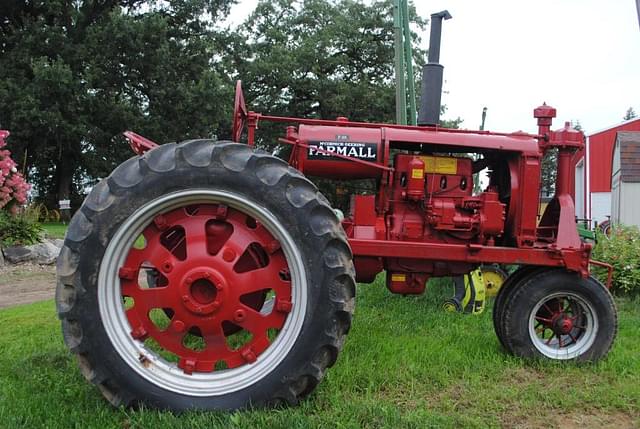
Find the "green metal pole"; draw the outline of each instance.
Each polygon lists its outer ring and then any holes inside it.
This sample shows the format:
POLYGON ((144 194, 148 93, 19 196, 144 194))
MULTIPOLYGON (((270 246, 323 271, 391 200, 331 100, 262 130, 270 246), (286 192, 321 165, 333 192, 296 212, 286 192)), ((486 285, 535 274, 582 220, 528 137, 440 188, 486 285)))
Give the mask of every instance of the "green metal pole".
POLYGON ((393 15, 394 19, 395 41, 394 47, 395 49, 395 66, 396 88, 396 122, 403 125, 407 124, 406 94, 404 73, 405 69, 404 62, 403 37, 403 21, 402 17, 401 0, 394 0, 393 15))
POLYGON ((400 0, 401 4, 403 30, 404 36, 404 58, 406 65, 406 77, 409 105, 409 114, 408 123, 411 125, 417 125, 417 114, 416 103, 415 86, 413 66, 412 42, 409 24, 408 1, 406 0, 400 0))

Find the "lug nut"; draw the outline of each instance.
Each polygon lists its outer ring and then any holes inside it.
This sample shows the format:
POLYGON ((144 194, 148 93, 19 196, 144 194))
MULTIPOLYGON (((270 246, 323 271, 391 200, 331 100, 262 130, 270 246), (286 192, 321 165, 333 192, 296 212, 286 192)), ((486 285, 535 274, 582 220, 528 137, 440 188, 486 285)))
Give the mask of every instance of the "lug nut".
POLYGON ((234 320, 237 322, 241 322, 245 320, 246 314, 244 310, 240 309, 239 309, 235 311, 234 316, 234 320))
POLYGON ((169 261, 165 261, 162 266, 162 270, 166 273, 168 273, 172 271, 173 266, 169 261))

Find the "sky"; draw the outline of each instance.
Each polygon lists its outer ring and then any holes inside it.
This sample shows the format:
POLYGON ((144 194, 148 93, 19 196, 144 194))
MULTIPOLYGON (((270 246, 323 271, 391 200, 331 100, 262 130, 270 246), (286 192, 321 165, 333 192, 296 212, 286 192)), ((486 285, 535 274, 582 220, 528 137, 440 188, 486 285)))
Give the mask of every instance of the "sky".
MULTIPOLYGON (((476 129, 480 126, 482 107, 488 107, 485 129, 496 131, 537 131, 532 114, 534 108, 545 102, 557 109, 558 115, 554 122, 554 128, 561 128, 565 121, 579 122, 587 134, 621 123, 627 108, 632 107, 640 116, 640 30, 635 0, 482 0, 414 0, 419 15, 426 18, 432 13, 447 9, 454 18, 444 22, 440 63, 444 65, 444 84, 442 102, 449 108, 443 118, 450 119, 460 116, 463 120, 462 128, 476 129)), ((257 0, 241 0, 232 9, 229 19, 230 24, 239 24, 255 7, 257 0)), ((421 48, 428 48, 428 27, 422 37, 421 48)))

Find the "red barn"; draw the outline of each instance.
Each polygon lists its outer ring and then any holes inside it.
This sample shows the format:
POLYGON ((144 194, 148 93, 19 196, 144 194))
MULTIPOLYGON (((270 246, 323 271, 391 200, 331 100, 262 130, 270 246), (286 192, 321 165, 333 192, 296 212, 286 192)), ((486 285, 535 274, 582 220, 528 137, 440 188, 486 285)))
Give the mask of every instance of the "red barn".
POLYGON ((600 223, 608 219, 611 214, 611 184, 612 172, 613 150, 616 140, 617 133, 621 131, 640 131, 640 118, 635 118, 620 124, 589 134, 587 139, 585 151, 580 151, 574 155, 573 162, 575 169, 575 194, 576 214, 578 218, 584 218, 600 223))

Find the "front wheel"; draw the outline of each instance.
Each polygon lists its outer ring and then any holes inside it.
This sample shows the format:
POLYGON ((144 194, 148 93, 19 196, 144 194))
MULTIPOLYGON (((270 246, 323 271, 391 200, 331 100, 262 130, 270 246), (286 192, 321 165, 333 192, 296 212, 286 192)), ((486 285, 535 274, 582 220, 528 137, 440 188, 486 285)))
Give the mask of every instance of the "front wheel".
POLYGON ((313 184, 279 159, 238 144, 198 140, 177 145, 169 143, 124 163, 92 191, 71 223, 58 266, 57 306, 67 347, 77 355, 82 372, 115 405, 139 404, 172 410, 201 409, 231 409, 280 403, 293 404, 312 391, 336 359, 350 326, 355 294, 354 270, 346 238, 336 216, 313 184))
POLYGON ((613 344, 617 331, 617 314, 614 302, 610 293, 602 284, 592 277, 582 278, 578 274, 556 269, 535 272, 521 281, 510 293, 501 316, 502 334, 508 350, 518 356, 531 358, 538 357, 560 360, 597 361, 605 356, 613 344))

